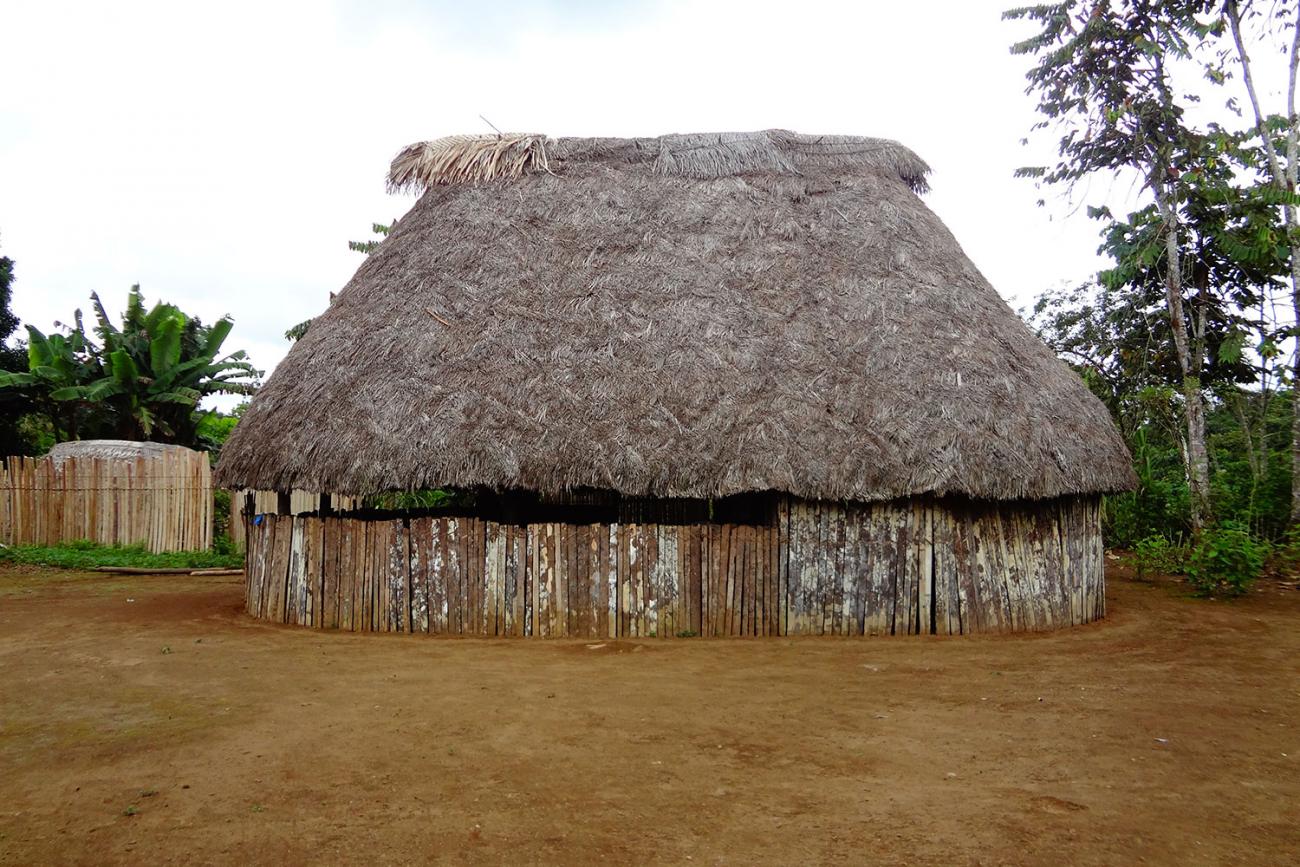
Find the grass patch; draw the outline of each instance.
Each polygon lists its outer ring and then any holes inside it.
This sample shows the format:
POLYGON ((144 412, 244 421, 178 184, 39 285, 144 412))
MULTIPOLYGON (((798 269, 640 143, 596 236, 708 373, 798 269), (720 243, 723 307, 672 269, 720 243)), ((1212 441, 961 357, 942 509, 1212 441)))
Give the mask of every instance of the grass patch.
POLYGON ((39 546, 29 545, 0 547, 0 563, 8 563, 58 568, 88 570, 100 566, 112 566, 142 568, 238 568, 243 566, 243 555, 210 551, 151 553, 143 545, 121 546, 104 545, 86 541, 73 541, 54 546, 39 546))

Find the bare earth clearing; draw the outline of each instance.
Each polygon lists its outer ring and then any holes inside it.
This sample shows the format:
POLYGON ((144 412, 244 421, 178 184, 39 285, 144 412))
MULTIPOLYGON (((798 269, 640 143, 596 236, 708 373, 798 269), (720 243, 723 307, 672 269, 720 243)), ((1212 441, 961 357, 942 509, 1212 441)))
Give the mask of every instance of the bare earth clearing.
POLYGON ((608 643, 462 640, 321 633, 257 623, 243 616, 240 579, 128 578, 0 570, 0 863, 482 863, 1269 864, 1300 863, 1300 592, 1273 584, 1231 605, 1187 599, 1176 586, 1137 583, 1113 569, 1106 622, 1054 635, 986 638, 683 640, 608 643))

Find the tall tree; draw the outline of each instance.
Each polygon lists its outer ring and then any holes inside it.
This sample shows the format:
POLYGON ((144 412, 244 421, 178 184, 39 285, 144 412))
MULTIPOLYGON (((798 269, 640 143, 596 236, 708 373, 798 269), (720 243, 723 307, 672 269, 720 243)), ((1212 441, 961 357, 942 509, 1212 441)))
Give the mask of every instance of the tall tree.
MULTIPOLYGON (((1231 58, 1241 73, 1259 142, 1265 156, 1266 175, 1271 186, 1279 193, 1285 243, 1290 261, 1289 271, 1292 308, 1295 322, 1300 323, 1300 210, 1295 199, 1300 168, 1300 123, 1296 111, 1297 78, 1300 71, 1300 3, 1273 1, 1266 13, 1259 10, 1256 3, 1226 0, 1222 9, 1232 37, 1231 58), (1264 114, 1255 80, 1255 70, 1243 36, 1243 18, 1268 19, 1291 30, 1284 114, 1264 114), (1276 138, 1280 133, 1283 145, 1279 148, 1276 138)), ((1292 490, 1290 516, 1292 524, 1300 524, 1300 401, 1293 401, 1292 440, 1292 490)), ((1300 382, 1300 340, 1297 340, 1292 358, 1292 382, 1300 382)))
POLYGON ((1061 131, 1056 165, 1024 168, 1017 173, 1048 184, 1072 187, 1080 180, 1099 173, 1134 172, 1151 198, 1160 222, 1158 232, 1163 252, 1161 267, 1164 301, 1179 377, 1186 436, 1186 460, 1193 526, 1198 529, 1210 518, 1209 467, 1205 425, 1206 405, 1202 379, 1207 323, 1207 307, 1194 298, 1189 306, 1183 257, 1184 209, 1189 198, 1187 169, 1205 158, 1207 140, 1185 122, 1183 102, 1188 98, 1174 89, 1169 65, 1192 58, 1190 44, 1208 33, 1198 16, 1212 11, 1209 0, 1069 0, 1008 10, 1005 19, 1034 21, 1040 32, 1012 46, 1013 53, 1032 56, 1036 64, 1027 72, 1028 92, 1036 96, 1041 119, 1033 129, 1055 126, 1061 131))

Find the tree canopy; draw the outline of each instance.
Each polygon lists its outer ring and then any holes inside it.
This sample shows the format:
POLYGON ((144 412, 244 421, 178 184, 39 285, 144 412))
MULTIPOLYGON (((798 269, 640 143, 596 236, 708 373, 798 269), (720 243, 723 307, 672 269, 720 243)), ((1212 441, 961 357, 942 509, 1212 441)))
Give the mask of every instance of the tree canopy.
POLYGON ((233 328, 233 321, 225 316, 210 327, 171 304, 157 303, 147 309, 139 285, 131 288, 120 326, 107 313, 97 294, 91 296, 97 324, 88 336, 81 311, 75 311, 72 325, 48 334, 28 324, 27 369, 0 374, 0 393, 21 393, 29 399, 34 410, 45 417, 56 440, 109 436, 123 439, 160 441, 200 447, 201 400, 216 394, 251 395, 261 377, 242 351, 224 354, 222 349, 233 328))

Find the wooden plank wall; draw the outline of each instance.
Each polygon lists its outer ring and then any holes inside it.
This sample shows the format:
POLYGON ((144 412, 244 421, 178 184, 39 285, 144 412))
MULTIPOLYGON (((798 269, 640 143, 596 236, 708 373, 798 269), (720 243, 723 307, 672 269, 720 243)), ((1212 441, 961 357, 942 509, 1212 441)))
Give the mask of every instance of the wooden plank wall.
POLYGON ((383 520, 264 514, 248 518, 247 610, 254 616, 278 622, 344 630, 490 636, 608 638, 714 636, 946 634, 1044 630, 1093 620, 1105 614, 1099 501, 1095 499, 987 505, 920 499, 895 503, 844 504, 787 499, 773 526, 710 524, 502 524, 471 517, 423 517, 383 520))
POLYGON ((0 467, 0 540, 7 544, 52 545, 67 541, 86 540, 108 544, 144 544, 150 551, 206 550, 212 547, 213 523, 213 492, 208 454, 202 452, 171 450, 157 457, 126 459, 80 457, 63 459, 10 457, 0 467))
POLYGON ((996 503, 919 499, 906 503, 847 504, 791 500, 783 505, 782 523, 790 535, 785 547, 789 571, 785 634, 958 634, 1046 630, 1085 623, 1104 616, 1104 558, 1099 497, 1020 503, 996 503))

